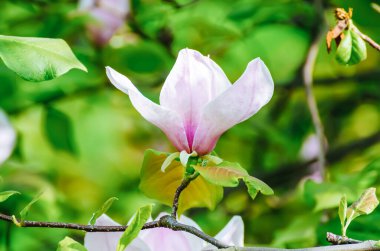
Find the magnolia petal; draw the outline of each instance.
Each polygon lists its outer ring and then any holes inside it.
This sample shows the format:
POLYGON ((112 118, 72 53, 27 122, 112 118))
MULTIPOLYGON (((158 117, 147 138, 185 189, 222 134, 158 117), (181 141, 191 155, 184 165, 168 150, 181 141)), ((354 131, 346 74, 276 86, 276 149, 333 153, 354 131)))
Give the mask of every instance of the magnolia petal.
POLYGON ((120 90, 129 95, 131 101, 136 110, 147 120, 161 129, 166 135, 175 147, 180 151, 184 150, 188 151, 190 150, 187 141, 184 128, 183 127, 182 122, 176 112, 156 104, 142 95, 129 79, 123 75, 114 70, 110 67, 106 67, 107 75, 113 85, 120 90))
MULTIPOLYGON (((232 246, 243 247, 244 245, 244 224, 242 218, 239 216, 234 216, 227 224, 215 237, 218 240, 228 245, 232 246)), ((204 249, 205 250, 216 250, 216 248, 215 247, 211 245, 207 245, 204 249)))
POLYGON ((190 157, 194 157, 198 155, 197 154, 194 150, 191 154, 190 152, 190 154, 185 151, 181 151, 180 156, 180 161, 182 165, 182 166, 186 167, 187 165, 188 160, 190 157))
POLYGON ((164 172, 165 172, 166 169, 175 159, 176 158, 180 156, 180 153, 179 152, 175 152, 175 153, 170 154, 165 160, 162 165, 161 167, 161 171, 164 172))
POLYGON ((16 140, 16 133, 9 121, 5 113, 1 109, 0 112, 0 165, 4 162, 6 161, 11 154, 14 148, 16 140))
POLYGON ((191 149, 191 147, 195 131, 199 121, 203 107, 225 90, 232 85, 220 67, 211 59, 194 50, 188 49, 184 49, 179 52, 177 60, 166 80, 162 88, 160 96, 160 104, 167 108, 175 111, 180 115, 185 127, 188 141, 191 149))
POLYGON ((201 119, 198 127, 195 133, 193 145, 193 150, 197 151, 200 156, 208 153, 214 148, 217 141, 224 132, 233 126, 249 118, 253 115, 263 106, 269 102, 273 94, 274 86, 273 80, 269 71, 261 59, 257 58, 252 61, 248 64, 247 68, 240 78, 233 85, 204 107, 201 119))
MULTIPOLYGON (((151 251, 163 251, 161 250, 170 251, 188 251, 201 250, 203 246, 203 241, 197 237, 193 235, 186 232, 178 231, 174 231, 170 229, 164 228, 152 228, 154 229, 142 230, 140 233, 140 238, 149 246, 151 251)), ((198 229, 200 229, 198 225, 192 220, 187 217, 182 215, 178 222, 192 226, 198 229)), ((157 220, 161 217, 168 214, 162 213, 155 219, 157 220)))
POLYGON ((206 155, 202 157, 202 158, 207 160, 217 165, 218 165, 223 162, 223 159, 222 159, 217 156, 216 156, 209 154, 210 155, 206 155))
MULTIPOLYGON (((123 233, 121 232, 98 232, 90 233, 92 232, 87 232, 84 239, 84 244, 88 251, 112 251, 116 250, 119 240, 123 233)), ((140 239, 136 238, 124 251, 150 251, 149 247, 140 239)), ((100 226, 119 226, 119 224, 115 222, 109 217, 104 214, 99 217, 96 221, 95 225, 100 226)))

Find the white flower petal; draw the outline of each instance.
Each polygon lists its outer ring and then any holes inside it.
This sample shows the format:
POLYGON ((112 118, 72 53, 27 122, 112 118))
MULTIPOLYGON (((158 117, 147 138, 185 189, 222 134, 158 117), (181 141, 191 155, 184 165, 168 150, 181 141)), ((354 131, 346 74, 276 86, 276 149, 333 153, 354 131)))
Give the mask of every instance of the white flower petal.
POLYGON ((184 150, 189 151, 187 140, 183 126, 182 122, 177 114, 173 111, 156 104, 142 95, 129 79, 123 75, 114 70, 110 67, 106 67, 107 75, 113 85, 120 90, 129 95, 131 101, 133 105, 140 114, 147 120, 161 129, 166 135, 175 147, 180 151, 184 150))
POLYGON ((258 58, 249 63, 246 70, 234 85, 233 85, 204 107, 201 119, 198 127, 195 133, 193 145, 193 150, 197 151, 200 156, 208 153, 214 148, 217 141, 224 132, 233 126, 249 118, 253 115, 263 106, 268 103, 272 96, 274 87, 273 81, 269 71, 263 62, 258 58))
MULTIPOLYGON (((115 251, 117 247, 119 240, 124 232, 95 232, 93 233, 89 232, 85 234, 84 244, 88 251, 115 251)), ((150 251, 149 247, 139 238, 135 238, 125 250, 126 251, 150 251)), ((96 221, 95 225, 100 226, 119 226, 119 224, 114 221, 109 217, 104 214, 99 217, 96 221)))
MULTIPOLYGON (((164 228, 154 228, 152 229, 142 230, 142 231, 139 237, 150 247, 151 251, 190 251, 201 250, 203 245, 203 241, 197 237, 191 234, 185 232, 179 231, 174 231, 170 229, 164 228)), ((200 229, 198 225, 192 220, 187 217, 182 215, 179 221, 180 222, 200 229)), ((166 213, 162 213, 155 219, 157 220, 164 215, 168 215, 166 213)))
MULTIPOLYGON (((232 246, 243 247, 244 245, 244 224, 242 218, 239 216, 234 216, 227 224, 215 237, 218 240, 228 245, 232 246)), ((208 244, 202 249, 205 250, 216 250, 217 248, 209 244, 208 244)))
POLYGON ((190 157, 194 157, 198 155, 197 154, 194 150, 191 154, 190 152, 190 154, 185 151, 181 151, 180 156, 180 161, 183 167, 186 167, 187 165, 187 163, 190 157))
POLYGON ((0 112, 0 165, 8 159, 8 158, 11 154, 14 148, 16 141, 16 133, 9 121, 5 113, 1 109, 0 112))
POLYGON ((184 49, 179 52, 177 60, 166 80, 162 88, 160 96, 160 104, 168 109, 175 110, 181 117, 183 121, 187 135, 188 141, 191 149, 193 137, 200 118, 203 107, 213 99, 229 87, 231 84, 220 67, 209 58, 194 50, 188 49, 184 49))
POLYGON ((174 152, 176 153, 172 153, 166 158, 161 167, 161 171, 164 172, 165 172, 166 169, 175 159, 176 158, 180 156, 180 153, 178 152, 174 152))

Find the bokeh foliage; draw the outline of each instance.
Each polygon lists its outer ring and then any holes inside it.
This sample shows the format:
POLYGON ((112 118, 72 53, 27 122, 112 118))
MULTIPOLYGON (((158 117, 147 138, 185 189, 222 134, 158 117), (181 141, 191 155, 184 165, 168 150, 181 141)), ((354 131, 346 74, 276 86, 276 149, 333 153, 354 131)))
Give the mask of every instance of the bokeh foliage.
MULTIPOLYGON (((341 195, 346 193, 349 203, 355 200, 366 187, 380 187, 380 54, 369 46, 367 60, 355 66, 345 67, 335 62, 334 55, 328 55, 322 41, 315 68, 315 92, 329 144, 327 178, 322 184, 306 179, 314 170, 299 153, 306 138, 314 132, 306 103, 301 76, 301 70, 316 27, 322 25, 311 2, 294 0, 267 1, 263 0, 181 0, 175 1, 133 0, 133 12, 129 21, 112 39, 109 45, 102 48, 93 44, 85 31, 89 18, 78 14, 76 0, 24 0, 10 1, 2 0, 0 4, 0 35, 63 38, 70 46, 76 55, 87 68, 89 73, 74 71, 51 81, 32 84, 23 80, 0 63, 0 107, 7 112, 18 133, 17 147, 11 159, 0 168, 0 190, 16 190, 21 192, 0 205, 0 211, 9 214, 16 214, 41 190, 46 191, 40 201, 34 204, 29 214, 29 219, 85 223, 89 221, 93 212, 109 197, 116 196, 120 199, 114 203, 109 212, 113 218, 123 224, 141 206, 151 202, 138 190, 139 174, 145 149, 151 148, 167 152, 174 150, 160 131, 145 121, 133 108, 127 96, 111 86, 106 78, 104 66, 109 65, 128 76, 145 95, 157 102, 162 83, 173 65, 178 50, 188 47, 210 55, 225 71, 231 81, 235 81, 254 57, 261 57, 270 69, 276 86, 273 100, 251 119, 229 130, 219 141, 216 150, 218 155, 229 161, 239 162, 250 174, 263 180, 274 188, 275 196, 259 196, 254 201, 250 200, 243 183, 236 189, 226 189, 224 199, 214 211, 194 209, 187 212, 207 233, 214 234, 235 214, 243 215, 246 231, 245 240, 247 244, 260 244, 281 247, 299 247, 323 244, 326 230, 339 233, 340 225, 337 210, 341 195)), ((83 233, 64 230, 18 229, 0 221, 0 250, 55 250, 59 241, 67 234, 81 241, 83 233)), ((380 17, 367 0, 324 1, 326 7, 325 14, 330 26, 334 25, 332 9, 336 6, 355 9, 353 19, 362 32, 380 42, 379 22, 380 17)), ((351 224, 348 236, 360 239, 380 239, 380 225, 372 223, 380 221, 380 211, 376 210, 371 215, 361 218, 351 224)), ((156 203, 154 214, 169 208, 156 203)))

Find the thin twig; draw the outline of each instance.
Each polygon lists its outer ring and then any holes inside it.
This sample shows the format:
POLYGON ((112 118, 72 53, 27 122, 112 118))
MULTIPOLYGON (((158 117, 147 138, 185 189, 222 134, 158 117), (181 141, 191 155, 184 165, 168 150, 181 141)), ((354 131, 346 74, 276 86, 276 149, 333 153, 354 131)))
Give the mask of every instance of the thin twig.
MULTIPOLYGON (((319 31, 315 37, 309 49, 303 69, 303 78, 305 89, 307 102, 308 106, 319 142, 319 152, 318 159, 319 171, 322 177, 324 177, 325 159, 326 148, 323 124, 322 123, 320 118, 318 109, 315 97, 313 91, 313 73, 314 67, 318 52, 320 42, 325 33, 325 27, 323 28, 318 27, 319 31)), ((315 1, 316 8, 318 11, 318 13, 321 17, 321 23, 323 19, 323 12, 322 3, 319 1, 315 1)), ((320 25, 325 26, 324 23, 320 25)))
MULTIPOLYGON (((142 230, 162 227, 171 229, 175 231, 184 231, 192 234, 198 237, 219 248, 227 248, 227 245, 208 235, 203 232, 197 228, 180 223, 172 216, 167 215, 162 217, 157 221, 148 222, 143 226, 142 230)), ((63 228, 65 229, 82 230, 88 232, 123 232, 127 229, 128 225, 116 226, 108 226, 86 225, 73 223, 53 222, 29 221, 17 222, 20 223, 20 227, 27 228, 54 228, 59 229, 63 228)), ((11 216, 0 213, 0 220, 10 222, 14 222, 11 216)))
POLYGON ((175 219, 177 216, 178 207, 179 203, 179 199, 182 192, 190 183, 193 180, 200 174, 198 173, 196 173, 192 176, 185 176, 182 182, 178 188, 176 190, 173 201, 172 210, 172 214, 171 214, 175 219))
POLYGON ((363 241, 352 239, 347 237, 334 234, 330 232, 327 232, 326 239, 329 242, 334 245, 351 244, 353 244, 362 243, 363 241))
POLYGON ((338 245, 327 246, 315 247, 308 248, 290 249, 280 248, 258 247, 248 247, 242 248, 232 247, 225 249, 219 249, 219 251, 379 251, 380 247, 376 247, 375 245, 376 241, 367 241, 360 243, 356 244, 338 245))
POLYGON ((355 32, 364 40, 371 46, 377 50, 380 51, 380 45, 373 40, 368 36, 364 34, 355 26, 353 26, 353 28, 354 32, 355 32))

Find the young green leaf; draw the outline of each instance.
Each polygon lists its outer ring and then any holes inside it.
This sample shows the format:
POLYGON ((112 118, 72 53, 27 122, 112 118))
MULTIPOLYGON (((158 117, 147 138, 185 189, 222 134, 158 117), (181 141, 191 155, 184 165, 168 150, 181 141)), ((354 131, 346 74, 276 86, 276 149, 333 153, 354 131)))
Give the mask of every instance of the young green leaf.
POLYGON ((343 31, 344 37, 338 47, 336 53, 336 60, 340 63, 346 65, 352 65, 357 64, 365 59, 366 59, 367 55, 366 47, 365 43, 361 37, 354 31, 351 29, 344 32, 343 31))
POLYGON ((42 38, 30 37, 20 37, 0 35, 0 57, 4 62, 7 67, 19 75, 23 79, 36 82, 50 80, 60 76, 72 69, 75 68, 88 72, 86 68, 75 56, 65 41, 61 39, 42 38))
POLYGON ((93 225, 95 224, 97 219, 103 214, 107 212, 115 200, 118 200, 118 198, 114 197, 110 197, 102 206, 102 207, 95 212, 93 214, 90 220, 90 224, 93 225))
POLYGON ((87 251, 87 249, 81 244, 74 240, 69 237, 65 237, 64 239, 59 242, 58 246, 57 251, 87 251))
POLYGON ((147 221, 150 218, 152 210, 152 205, 148 205, 139 209, 136 213, 131 223, 127 228, 123 234, 120 239, 117 247, 117 251, 123 251, 138 235, 143 226, 147 221))
POLYGON ((4 202, 5 201, 10 197, 15 194, 20 194, 20 192, 16 191, 3 191, 5 192, 0 192, 0 202, 4 202))
POLYGON ((347 199, 345 195, 341 198, 341 200, 339 206, 339 210, 338 212, 341 224, 342 232, 342 236, 346 236, 345 229, 345 223, 347 212, 347 199))
POLYGON ((357 201, 352 204, 351 206, 347 208, 346 217, 346 222, 342 232, 343 235, 345 235, 347 229, 351 222, 357 217, 365 214, 367 215, 373 212, 374 209, 378 206, 379 202, 376 196, 376 188, 370 188, 366 190, 365 190, 357 201))
MULTIPOLYGON (((185 175, 185 169, 179 161, 172 161, 165 170, 165 173, 161 171, 161 167, 167 157, 170 154, 149 149, 145 151, 140 177, 139 189, 148 197, 157 200, 167 205, 171 206, 173 202, 173 197, 177 188, 181 183, 185 175)), ((199 176, 191 182, 181 194, 179 201, 178 214, 181 216, 182 212, 190 208, 199 207, 206 207, 213 210, 217 204, 223 197, 223 188, 219 186, 207 182, 203 177, 199 176)))
POLYGON ((238 186, 240 178, 244 181, 248 189, 248 192, 253 200, 259 191, 265 195, 269 195, 273 194, 273 190, 266 184, 262 181, 249 175, 245 169, 241 167, 238 163, 233 163, 224 161, 216 166, 194 166, 194 169, 204 178, 209 182, 216 185, 227 187, 234 187, 238 186))
POLYGON ((347 213, 347 218, 351 220, 352 220, 361 215, 366 214, 370 214, 379 204, 379 202, 376 196, 376 188, 369 188, 363 192, 360 198, 349 207, 348 206, 347 213))
POLYGON ((30 203, 28 203, 28 204, 20 213, 20 219, 21 223, 25 220, 27 216, 32 205, 40 199, 43 194, 43 192, 40 192, 40 193, 36 195, 30 203))

